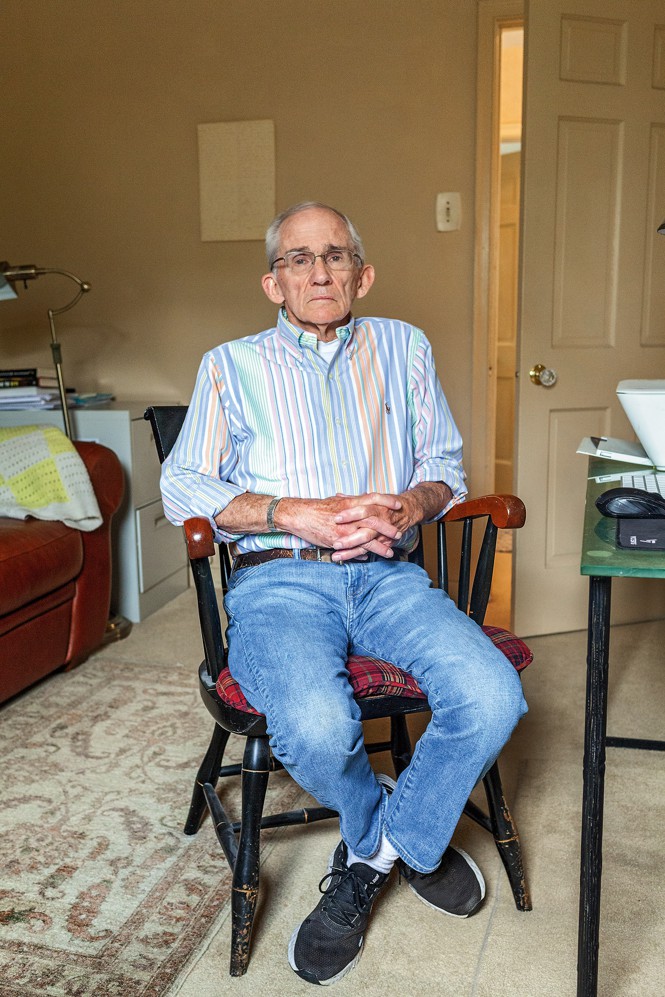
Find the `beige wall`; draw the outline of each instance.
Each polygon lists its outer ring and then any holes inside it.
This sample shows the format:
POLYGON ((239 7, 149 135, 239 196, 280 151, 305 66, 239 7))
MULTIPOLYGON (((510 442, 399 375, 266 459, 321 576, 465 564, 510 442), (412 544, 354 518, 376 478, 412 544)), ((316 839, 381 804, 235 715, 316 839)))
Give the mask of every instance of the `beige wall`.
MULTIPOLYGON (((260 242, 202 243, 199 229, 197 123, 268 118, 276 123, 277 209, 307 197, 329 201, 350 214, 360 229, 379 278, 362 307, 365 313, 402 317, 424 327, 432 340, 442 381, 466 436, 470 427, 476 6, 474 0, 146 0, 3 0, 0 16, 0 74, 4 128, 0 148, 0 259, 69 268, 91 283, 94 290, 58 322, 68 380, 80 390, 112 390, 121 398, 188 400, 200 355, 211 345, 273 325, 274 312, 258 285, 265 263, 260 242), (434 196, 442 189, 462 192, 463 228, 455 234, 434 231, 434 196)), ((45 309, 67 301, 72 285, 46 277, 0 308, 2 366, 50 359, 45 309)))

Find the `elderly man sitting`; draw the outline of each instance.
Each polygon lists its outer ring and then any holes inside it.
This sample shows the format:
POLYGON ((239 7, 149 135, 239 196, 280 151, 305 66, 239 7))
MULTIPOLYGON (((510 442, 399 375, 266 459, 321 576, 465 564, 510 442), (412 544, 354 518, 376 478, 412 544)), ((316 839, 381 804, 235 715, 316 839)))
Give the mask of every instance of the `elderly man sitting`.
POLYGON ((357 231, 345 214, 323 204, 307 202, 283 212, 269 227, 266 240, 269 270, 262 278, 263 291, 279 309, 276 327, 211 349, 203 358, 182 433, 162 471, 165 512, 175 524, 191 516, 208 516, 219 538, 232 543, 235 556, 226 602, 230 670, 252 705, 266 715, 272 751, 297 782, 323 804, 339 812, 341 837, 319 886, 323 897, 291 937, 288 956, 293 971, 309 982, 329 985, 342 977, 358 962, 371 909, 395 862, 417 896, 435 910, 463 918, 477 910, 484 896, 483 875, 469 856, 448 844, 471 790, 494 761, 526 707, 515 670, 476 625, 407 556, 417 542, 417 525, 435 520, 465 495, 461 440, 436 374, 430 344, 421 330, 398 320, 352 317, 352 304, 370 291, 374 278, 357 231), (398 783, 373 772, 365 749, 361 724, 345 666, 352 652, 388 660, 414 676, 428 697, 432 717, 398 783))

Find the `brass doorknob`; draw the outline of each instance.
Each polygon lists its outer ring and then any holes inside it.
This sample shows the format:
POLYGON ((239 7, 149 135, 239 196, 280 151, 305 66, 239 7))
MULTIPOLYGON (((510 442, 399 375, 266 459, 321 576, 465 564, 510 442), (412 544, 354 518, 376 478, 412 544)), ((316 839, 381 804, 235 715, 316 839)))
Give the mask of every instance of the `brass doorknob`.
POLYGON ((557 382, 558 376, 557 372, 553 369, 545 367, 543 364, 537 364, 529 371, 529 376, 533 383, 546 387, 551 387, 557 382))

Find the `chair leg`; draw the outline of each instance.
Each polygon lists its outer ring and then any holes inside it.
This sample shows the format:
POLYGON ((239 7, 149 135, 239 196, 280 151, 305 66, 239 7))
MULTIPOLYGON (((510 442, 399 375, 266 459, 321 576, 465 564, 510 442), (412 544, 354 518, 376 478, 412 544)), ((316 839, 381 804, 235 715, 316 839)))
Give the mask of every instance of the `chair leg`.
POLYGON ((197 833, 204 813, 206 809, 206 801, 202 787, 204 783, 209 783, 214 787, 218 781, 219 773, 224 752, 230 733, 215 723, 215 728, 208 748, 198 771, 194 787, 190 806, 183 832, 188 835, 193 835, 197 833))
POLYGON ((270 769, 269 742, 267 736, 248 737, 243 760, 242 777, 242 819, 232 886, 232 929, 230 975, 235 977, 243 975, 247 970, 253 921, 258 895, 260 859, 260 825, 270 769))
POLYGON ((522 853, 518 832, 504 796, 497 762, 496 761, 483 779, 494 840, 507 873, 517 910, 528 911, 532 909, 532 905, 523 866, 522 853))
POLYGON ((411 759, 411 743, 405 714, 399 714, 391 716, 391 754, 396 774, 398 778, 401 773, 408 765, 411 759))

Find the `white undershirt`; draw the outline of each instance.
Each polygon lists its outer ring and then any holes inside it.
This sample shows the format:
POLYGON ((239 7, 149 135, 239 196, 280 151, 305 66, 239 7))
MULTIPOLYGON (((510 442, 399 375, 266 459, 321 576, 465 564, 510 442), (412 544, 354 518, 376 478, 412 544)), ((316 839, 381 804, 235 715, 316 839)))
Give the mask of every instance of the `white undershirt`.
POLYGON ((339 346, 339 339, 336 338, 329 342, 318 340, 318 352, 329 365, 339 346))

